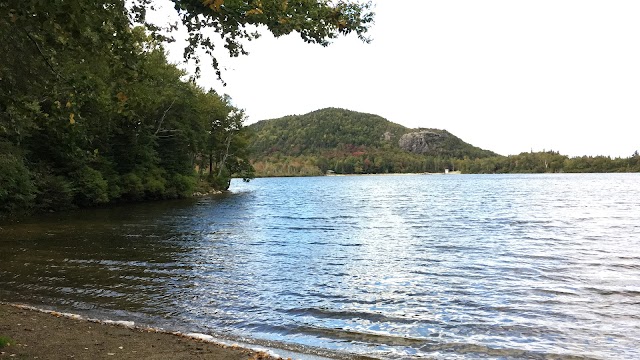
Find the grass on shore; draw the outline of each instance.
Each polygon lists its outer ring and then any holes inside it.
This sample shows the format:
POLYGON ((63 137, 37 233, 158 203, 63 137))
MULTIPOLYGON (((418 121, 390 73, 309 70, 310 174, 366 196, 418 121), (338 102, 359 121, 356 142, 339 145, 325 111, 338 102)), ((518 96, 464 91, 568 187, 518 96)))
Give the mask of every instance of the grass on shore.
POLYGON ((12 344, 13 342, 13 340, 9 338, 4 336, 0 336, 0 348, 3 348, 12 344))

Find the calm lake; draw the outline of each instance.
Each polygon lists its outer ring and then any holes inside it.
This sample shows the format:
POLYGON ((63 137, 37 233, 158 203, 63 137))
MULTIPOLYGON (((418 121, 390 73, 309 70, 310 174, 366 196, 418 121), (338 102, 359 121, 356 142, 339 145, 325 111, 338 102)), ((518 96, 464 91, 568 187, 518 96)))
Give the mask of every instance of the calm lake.
POLYGON ((252 183, 232 182, 231 193, 215 197, 132 205, 45 215, 14 224, 0 224, 0 300, 168 328, 335 357, 471 359, 481 358, 640 359, 640 174, 556 174, 552 175, 424 175, 255 179, 252 183))

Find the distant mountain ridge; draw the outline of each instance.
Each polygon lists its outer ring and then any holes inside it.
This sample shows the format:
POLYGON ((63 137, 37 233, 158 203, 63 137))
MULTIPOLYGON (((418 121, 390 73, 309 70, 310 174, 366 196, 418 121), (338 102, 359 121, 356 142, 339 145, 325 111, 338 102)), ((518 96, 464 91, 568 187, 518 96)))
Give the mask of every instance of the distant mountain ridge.
POLYGON ((329 170, 339 173, 375 173, 444 171, 448 159, 479 158, 498 156, 495 153, 470 145, 445 130, 435 129, 411 129, 389 121, 380 116, 335 108, 327 108, 300 115, 291 115, 276 119, 263 120, 248 126, 254 133, 251 148, 257 173, 265 176, 284 175, 311 175, 324 173, 329 170), (270 166, 275 171, 267 174, 261 171, 270 166))

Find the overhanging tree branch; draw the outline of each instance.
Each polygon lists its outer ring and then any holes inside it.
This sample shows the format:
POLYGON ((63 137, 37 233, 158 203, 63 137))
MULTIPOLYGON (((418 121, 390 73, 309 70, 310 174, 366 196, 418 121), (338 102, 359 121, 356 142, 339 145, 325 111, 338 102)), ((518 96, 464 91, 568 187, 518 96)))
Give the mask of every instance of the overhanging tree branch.
POLYGON ((37 42, 26 29, 22 29, 26 36, 30 39, 37 49, 42 58, 45 62, 47 65, 56 76, 62 79, 67 80, 61 73, 56 70, 42 50, 37 42))
POLYGON ((156 135, 160 132, 162 124, 168 112, 172 107, 174 104, 176 100, 174 99, 170 105, 164 112, 160 120, 157 128, 155 132, 154 131, 154 135, 156 135))

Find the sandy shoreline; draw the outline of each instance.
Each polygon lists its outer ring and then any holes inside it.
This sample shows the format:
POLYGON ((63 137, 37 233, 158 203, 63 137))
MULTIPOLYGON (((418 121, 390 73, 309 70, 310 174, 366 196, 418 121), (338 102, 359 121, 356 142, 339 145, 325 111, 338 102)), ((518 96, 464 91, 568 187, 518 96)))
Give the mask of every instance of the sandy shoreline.
POLYGON ((234 360, 263 359, 277 359, 264 352, 259 352, 234 346, 228 346, 207 341, 198 340, 196 335, 192 337, 142 328, 137 328, 126 322, 105 323, 94 320, 88 320, 78 316, 53 312, 46 313, 30 308, 7 304, 0 304, 0 336, 11 338, 15 343, 0 349, 0 359, 84 359, 88 360, 105 359, 226 359, 234 360))

